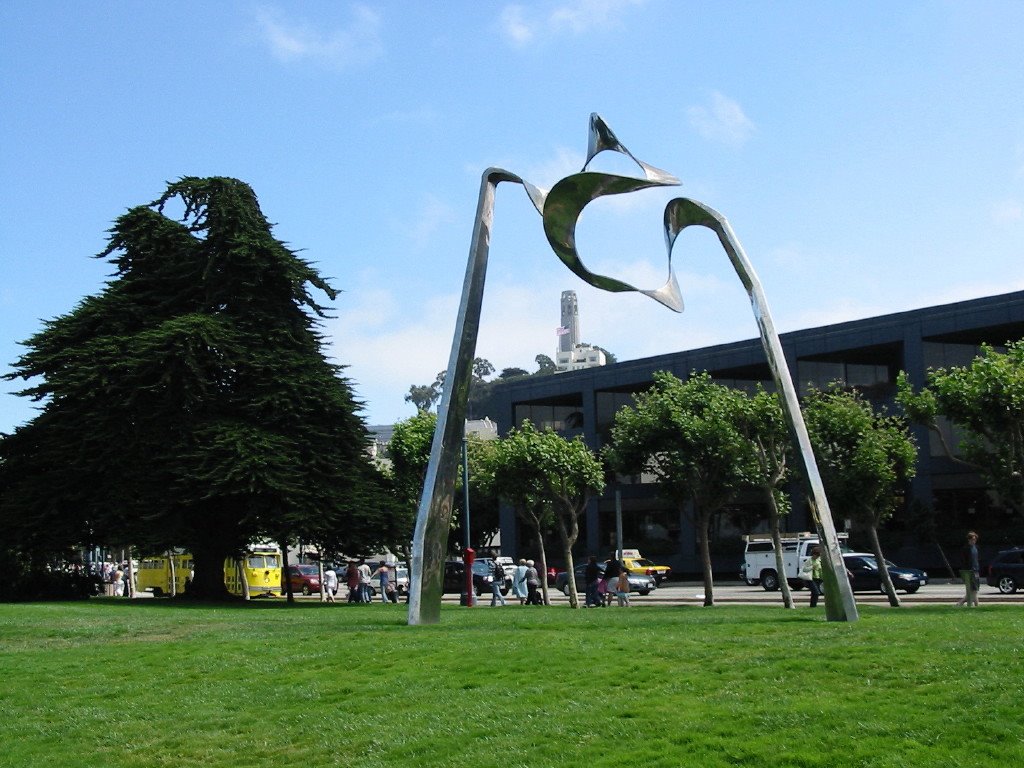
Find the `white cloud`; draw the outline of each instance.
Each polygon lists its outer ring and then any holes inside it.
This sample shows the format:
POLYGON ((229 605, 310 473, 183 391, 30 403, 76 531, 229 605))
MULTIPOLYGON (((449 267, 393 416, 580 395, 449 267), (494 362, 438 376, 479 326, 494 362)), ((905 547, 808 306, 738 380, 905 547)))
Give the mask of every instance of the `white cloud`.
POLYGON ((646 0, 568 0, 554 6, 548 5, 532 8, 517 4, 505 5, 499 16, 498 26, 506 40, 515 47, 523 47, 539 39, 546 39, 564 34, 581 35, 596 29, 607 29, 615 26, 628 7, 642 4, 646 0))
POLYGON ((458 302, 458 296, 443 295, 416 302, 401 300, 390 290, 360 290, 344 294, 353 300, 352 305, 326 324, 326 332, 331 341, 331 351, 338 361, 347 366, 345 374, 353 381, 357 397, 366 403, 368 416, 372 423, 388 423, 414 415, 415 408, 403 400, 411 385, 432 383, 439 370, 446 369, 458 302))
POLYGON ((506 38, 515 46, 524 46, 533 40, 535 33, 533 25, 526 20, 525 8, 518 5, 507 5, 502 11, 499 17, 499 27, 506 38))
POLYGON ((261 10, 256 17, 263 36, 274 57, 283 62, 309 60, 333 69, 343 69, 354 66, 362 66, 377 60, 383 56, 384 48, 380 35, 381 18, 378 13, 366 6, 355 4, 352 8, 352 18, 344 28, 326 31, 311 23, 284 18, 280 12, 268 9, 261 10))
MULTIPOLYGON (((744 291, 737 281, 693 270, 679 276, 688 311, 679 316, 648 298, 634 293, 610 293, 587 286, 553 259, 527 259, 528 268, 511 275, 495 274, 484 295, 476 355, 490 360, 497 370, 514 366, 534 372, 538 353, 554 357, 558 341, 555 330, 560 321, 559 297, 562 290, 574 290, 579 294, 582 341, 603 346, 623 361, 757 336, 756 329, 744 291)), ((429 384, 448 363, 459 297, 450 293, 418 300, 398 289, 371 287, 382 275, 364 274, 358 280, 364 287, 344 293, 338 318, 327 322, 326 330, 338 361, 348 365, 346 373, 354 383, 357 396, 367 403, 366 415, 371 423, 388 423, 413 415, 414 407, 403 400, 412 384, 429 384)), ((634 260, 618 264, 618 274, 644 288, 656 288, 665 281, 665 262, 634 260)), ((613 272, 613 265, 607 260, 594 265, 598 271, 613 272)))
POLYGON ((458 219, 455 211, 450 204, 435 196, 429 194, 420 205, 408 230, 409 236, 414 245, 421 248, 427 245, 439 228, 445 225, 456 223, 458 219))
POLYGON ((750 139, 756 129, 754 123, 747 117, 738 103, 715 91, 711 96, 711 104, 693 106, 688 109, 688 116, 691 125, 703 138, 736 147, 742 146, 750 139))
POLYGON ((1024 221, 1024 204, 1019 200, 1005 200, 997 203, 991 208, 991 217, 994 223, 1001 224, 1007 224, 1024 221))
POLYGON ((580 172, 584 164, 585 154, 565 148, 557 148, 554 156, 543 162, 527 166, 520 175, 527 181, 539 187, 550 189, 555 183, 569 175, 580 172))

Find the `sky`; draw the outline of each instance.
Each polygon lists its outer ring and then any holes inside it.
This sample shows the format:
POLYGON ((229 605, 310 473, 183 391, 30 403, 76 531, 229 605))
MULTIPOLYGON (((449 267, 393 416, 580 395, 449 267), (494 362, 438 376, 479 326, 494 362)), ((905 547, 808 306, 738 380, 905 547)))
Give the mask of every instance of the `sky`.
MULTIPOLYGON (((394 2, 177 1, 173 3, 5 0, 0 3, 0 374, 7 373, 45 321, 67 313, 110 280, 112 265, 95 258, 120 213, 158 198, 168 182, 187 176, 233 176, 252 185, 276 236, 313 263, 340 293, 323 328, 329 357, 346 367, 368 424, 388 424, 415 414, 404 398, 412 384, 429 384, 447 365, 483 171, 496 165, 544 188, 584 166, 590 113, 598 112, 636 158, 678 176, 681 186, 595 200, 578 222, 579 254, 590 270, 652 289, 663 284, 669 266, 661 226, 663 206, 675 196, 692 197, 725 214, 759 275, 780 332, 1024 289, 1024 2, 693 2, 689 0, 601 0, 394 2)), ((707 230, 684 231, 671 255, 687 309, 678 315, 639 293, 609 294, 586 285, 557 261, 522 186, 499 185, 477 354, 496 366, 535 370, 537 354, 555 355, 561 291, 578 294, 582 338, 626 360, 757 337, 748 299, 720 246, 707 230)), ((10 432, 38 412, 18 381, 0 381, 0 432, 10 432)), ((633 176, 628 159, 605 152, 590 167, 633 176)))

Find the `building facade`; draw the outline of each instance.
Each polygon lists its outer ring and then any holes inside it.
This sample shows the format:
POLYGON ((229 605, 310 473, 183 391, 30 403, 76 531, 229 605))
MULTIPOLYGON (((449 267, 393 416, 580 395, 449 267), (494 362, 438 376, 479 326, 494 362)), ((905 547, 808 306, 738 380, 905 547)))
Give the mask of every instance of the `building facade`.
MULTIPOLYGON (((905 371, 916 388, 925 384, 927 369, 969 364, 984 343, 998 348, 1024 337, 1024 291, 786 333, 780 337, 787 362, 802 395, 810 387, 824 388, 834 382, 857 388, 877 406, 893 407, 898 372, 905 371)), ((568 436, 581 435, 595 451, 607 442, 615 413, 650 385, 654 371, 668 371, 683 379, 695 371, 708 371, 716 382, 750 390, 760 384, 773 390, 772 377, 759 338, 716 346, 510 382, 499 388, 495 418, 501 435, 524 419, 568 436)), ((944 567, 949 546, 961 541, 965 527, 994 531, 988 540, 1017 533, 1011 520, 974 473, 944 455, 940 441, 924 427, 913 428, 918 448, 917 474, 901 500, 900 510, 883 532, 889 556, 927 567, 944 567)), ((639 548, 645 556, 656 557, 683 574, 700 571, 694 531, 686 513, 670 508, 642 478, 621 478, 587 508, 578 554, 604 554, 615 547, 615 491, 621 495, 625 546, 639 548)), ((760 500, 740 498, 734 508, 719 517, 712 535, 715 568, 725 574, 739 558, 740 534, 767 528, 760 500)), ((502 539, 509 554, 529 547, 512 512, 502 516, 502 539)), ((809 522, 802 496, 794 487, 793 510, 785 524, 787 530, 806 530, 809 522)), ((841 530, 845 521, 835 521, 841 530)))

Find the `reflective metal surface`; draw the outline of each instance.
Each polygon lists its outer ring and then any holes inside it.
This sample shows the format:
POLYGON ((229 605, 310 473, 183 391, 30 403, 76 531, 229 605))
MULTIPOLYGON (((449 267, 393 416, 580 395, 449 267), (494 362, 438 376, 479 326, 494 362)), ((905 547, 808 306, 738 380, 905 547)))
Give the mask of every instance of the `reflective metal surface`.
POLYGON ((475 223, 463 288, 441 401, 438 407, 438 419, 417 516, 412 551, 408 624, 413 625, 438 623, 440 615, 444 565, 456 478, 458 474, 461 445, 464 434, 468 394, 476 345, 489 249, 496 186, 503 181, 522 183, 538 211, 542 211, 544 192, 503 169, 489 168, 482 177, 475 223))
POLYGON ((483 174, 473 235, 457 320, 424 487, 419 507, 413 544, 410 580, 409 624, 427 624, 439 622, 445 553, 476 345, 488 255, 496 186, 503 180, 522 184, 543 219, 544 231, 555 253, 572 271, 591 286, 614 292, 635 291, 648 295, 678 313, 683 309, 682 297, 671 265, 672 249, 680 232, 688 226, 703 226, 715 230, 750 298, 768 359, 796 445, 809 494, 809 502, 825 546, 826 609, 829 620, 856 620, 857 608, 846 575, 833 522, 785 358, 759 280, 726 219, 711 208, 692 200, 678 197, 666 206, 664 222, 668 261, 668 280, 658 289, 643 290, 617 279, 590 272, 580 259, 575 242, 576 221, 587 204, 601 196, 627 193, 647 188, 680 184, 676 178, 635 158, 597 114, 591 114, 587 160, 582 171, 560 180, 548 193, 507 171, 492 167, 483 174), (643 172, 643 178, 593 172, 585 170, 597 154, 610 149, 630 157, 643 172))
POLYGON ((856 602, 850 585, 829 506, 788 366, 758 277, 726 218, 710 207, 691 199, 677 198, 667 204, 664 215, 666 243, 670 253, 678 236, 687 226, 703 226, 715 232, 749 296, 763 345, 795 446, 799 470, 805 482, 808 501, 824 546, 822 555, 827 567, 822 570, 825 579, 826 615, 831 621, 855 621, 858 617, 856 602))
POLYGON ((567 267, 590 285, 611 292, 636 291, 649 296, 677 312, 683 309, 682 299, 671 264, 671 250, 666 283, 658 289, 643 290, 617 279, 596 274, 587 269, 580 258, 576 247, 575 232, 578 219, 585 206, 598 197, 627 193, 653 187, 679 185, 679 180, 671 175, 640 161, 625 148, 611 130, 597 114, 591 114, 588 158, 582 172, 565 177, 552 187, 542 208, 544 230, 551 247, 567 267), (597 154, 606 150, 619 152, 634 160, 645 175, 641 178, 586 171, 587 167, 597 154))

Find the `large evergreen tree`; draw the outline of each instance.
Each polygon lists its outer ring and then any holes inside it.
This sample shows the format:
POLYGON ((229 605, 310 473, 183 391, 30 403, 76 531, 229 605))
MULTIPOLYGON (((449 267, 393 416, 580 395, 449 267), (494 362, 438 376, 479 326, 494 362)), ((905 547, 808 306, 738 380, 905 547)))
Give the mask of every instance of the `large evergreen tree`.
POLYGON ((333 299, 336 294, 315 269, 274 237, 250 187, 234 178, 187 178, 171 184, 157 201, 131 209, 116 220, 103 254, 117 270, 100 294, 84 299, 72 312, 49 322, 30 340, 12 375, 31 382, 23 393, 43 403, 41 413, 0 444, 0 522, 20 548, 41 552, 75 543, 130 542, 153 551, 183 545, 195 554, 194 591, 207 596, 223 595, 222 561, 257 537, 322 541, 350 552, 368 548, 387 525, 389 506, 379 477, 366 452, 366 430, 349 382, 323 355, 319 320, 325 311, 310 292, 315 287, 333 299), (183 211, 179 220, 164 214, 171 206, 183 211))

